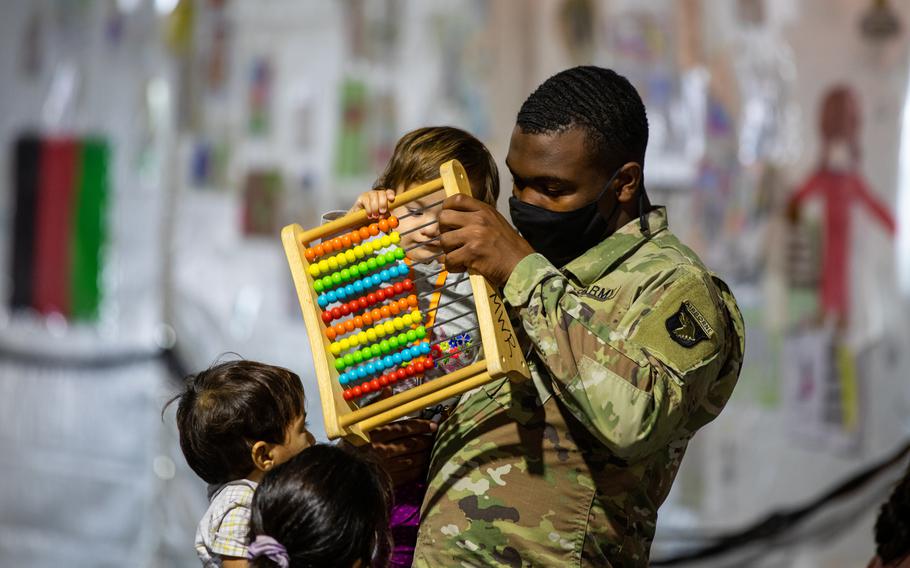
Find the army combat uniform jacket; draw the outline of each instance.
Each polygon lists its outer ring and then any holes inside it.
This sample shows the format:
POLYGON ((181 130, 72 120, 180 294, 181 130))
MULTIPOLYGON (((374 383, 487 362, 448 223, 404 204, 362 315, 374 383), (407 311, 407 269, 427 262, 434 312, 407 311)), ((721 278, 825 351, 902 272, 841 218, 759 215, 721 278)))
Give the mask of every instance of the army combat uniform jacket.
POLYGON ((648 214, 650 234, 643 234, 636 219, 559 270, 538 254, 530 255, 517 264, 504 289, 505 301, 515 309, 531 347, 529 359, 533 380, 514 383, 501 379, 464 394, 452 415, 440 426, 434 446, 414 566, 646 566, 659 507, 668 494, 691 435, 721 412, 738 379, 744 348, 743 320, 727 285, 707 271, 698 258, 667 229, 665 208, 656 208, 648 214))

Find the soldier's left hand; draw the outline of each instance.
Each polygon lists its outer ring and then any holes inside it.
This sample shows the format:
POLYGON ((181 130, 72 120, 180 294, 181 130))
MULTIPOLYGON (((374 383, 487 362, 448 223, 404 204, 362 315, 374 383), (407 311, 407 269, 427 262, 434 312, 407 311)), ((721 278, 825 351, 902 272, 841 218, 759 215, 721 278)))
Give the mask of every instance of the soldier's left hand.
POLYGON ((484 276, 495 286, 501 286, 505 284, 518 262, 535 251, 494 207, 463 194, 459 194, 446 199, 439 215, 440 245, 445 252, 445 268, 453 273, 471 270, 484 276))

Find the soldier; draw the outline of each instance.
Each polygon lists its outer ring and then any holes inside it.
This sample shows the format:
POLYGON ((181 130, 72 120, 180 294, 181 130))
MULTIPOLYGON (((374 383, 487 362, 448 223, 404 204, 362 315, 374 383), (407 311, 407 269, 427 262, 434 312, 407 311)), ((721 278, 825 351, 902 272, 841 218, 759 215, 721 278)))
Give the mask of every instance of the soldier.
POLYGON ((668 493, 691 436, 720 413, 738 379, 744 348, 743 322, 731 292, 668 228, 665 208, 650 206, 643 185, 643 165, 648 134, 645 107, 631 83, 611 70, 580 66, 550 77, 523 103, 505 160, 514 180, 509 212, 520 234, 491 206, 464 196, 449 197, 439 218, 442 245, 449 270, 474 270, 503 289, 526 337, 533 380, 514 384, 504 378, 465 394, 436 434, 414 566, 647 566, 658 510, 668 493))

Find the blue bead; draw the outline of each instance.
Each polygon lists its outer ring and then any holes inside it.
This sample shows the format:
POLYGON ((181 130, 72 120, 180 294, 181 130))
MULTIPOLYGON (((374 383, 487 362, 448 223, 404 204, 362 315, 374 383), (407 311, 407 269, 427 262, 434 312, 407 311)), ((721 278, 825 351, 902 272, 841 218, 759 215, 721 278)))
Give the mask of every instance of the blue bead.
POLYGON ((410 349, 406 349, 401 353, 402 359, 403 362, 407 362, 413 359, 414 357, 410 349))
POLYGON ((416 357, 420 355, 420 350, 418 346, 414 345, 415 346, 411 346, 408 350, 410 357, 412 358, 416 357))
POLYGON ((397 263, 399 264, 395 267, 397 277, 398 276, 403 276, 405 275, 407 271, 407 267, 401 263, 397 263))
POLYGON ((323 294, 318 297, 317 302, 319 306, 324 308, 328 303, 327 295, 323 294))
POLYGON ((378 286, 382 281, 378 275, 374 274, 374 275, 370 276, 370 281, 372 286, 378 286))
POLYGON ((387 368, 393 365, 394 364, 393 360, 391 356, 387 356, 383 358, 383 368, 387 368))
POLYGON ((363 367, 359 367, 356 371, 356 375, 358 379, 362 379, 366 377, 367 373, 366 369, 363 367))
POLYGON ((333 302, 337 301, 338 298, 337 291, 333 290, 329 291, 326 295, 328 303, 329 302, 333 302))
POLYGON ((344 289, 345 289, 346 295, 353 295, 356 291, 353 285, 349 284, 347 285, 346 285, 344 289))
POLYGON ((395 353, 392 357, 393 363, 397 365, 401 363, 402 362, 402 358, 401 353, 395 353))
POLYGON ((425 342, 420 344, 420 351, 422 354, 426 354, 430 353, 431 348, 428 342, 425 342))
POLYGON ((358 292, 358 293, 363 291, 363 283, 359 280, 355 282, 354 281, 353 286, 356 292, 358 292))
POLYGON ((341 385, 346 385, 348 382, 347 378, 346 373, 343 373, 339 375, 339 381, 341 385))
POLYGON ((369 374, 373 374, 377 372, 376 363, 372 361, 366 365, 367 370, 369 374))

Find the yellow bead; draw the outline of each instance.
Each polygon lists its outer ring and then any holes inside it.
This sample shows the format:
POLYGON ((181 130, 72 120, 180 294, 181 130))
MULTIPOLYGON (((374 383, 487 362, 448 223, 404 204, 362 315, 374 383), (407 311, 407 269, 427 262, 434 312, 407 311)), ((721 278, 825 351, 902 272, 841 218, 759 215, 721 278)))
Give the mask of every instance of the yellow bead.
POLYGON ((360 344, 366 344, 369 340, 367 333, 364 331, 360 331, 357 335, 358 340, 360 344))
POLYGON ((411 314, 413 321, 413 323, 417 324, 421 323, 422 319, 422 315, 420 311, 418 310, 414 310, 411 314))
POLYGON ((336 258, 332 257, 327 260, 329 269, 334 271, 338 269, 338 262, 336 258))
POLYGON ((379 324, 374 327, 375 332, 378 338, 382 338, 385 337, 386 333, 385 328, 383 324, 379 324))
POLYGON ((348 338, 344 338, 338 342, 341 348, 341 350, 346 350, 350 348, 351 346, 350 339, 348 338))
POLYGON ((364 242, 363 245, 364 253, 369 254, 373 252, 373 242, 371 241, 369 242, 364 242))
POLYGON ((318 264, 311 264, 309 268, 309 274, 314 277, 318 276, 320 272, 318 266, 318 264))
POLYGON ((339 342, 333 342, 330 346, 330 351, 333 355, 337 355, 336 356, 340 354, 342 350, 340 345, 339 342))
POLYGON ((401 317, 397 317, 393 319, 393 324, 396 330, 400 330, 404 328, 404 323, 401 317))
POLYGON ((338 263, 339 267, 343 267, 347 264, 347 260, 345 254, 343 253, 338 253, 334 258, 338 263))
POLYGON ((403 325, 408 326, 412 325, 414 323, 411 314, 406 314, 401 317, 401 318, 403 325))
POLYGON ((371 328, 372 329, 369 329, 365 332, 367 336, 368 341, 371 342, 375 341, 377 339, 377 335, 375 330, 371 328))
POLYGON ((355 254, 352 250, 347 250, 349 251, 345 251, 344 255, 346 259, 347 263, 351 263, 355 261, 357 258, 355 254))
POLYGON ((389 236, 385 235, 380 238, 380 242, 382 247, 387 247, 391 245, 391 240, 389 236))
POLYGON ((390 334, 394 333, 396 329, 395 328, 393 321, 389 321, 385 322, 384 327, 385 331, 390 334))
POLYGON ((320 273, 324 273, 328 272, 330 268, 329 265, 328 260, 320 260, 318 264, 320 272, 320 273))
POLYGON ((361 245, 357 245, 353 250, 354 254, 357 259, 362 259, 365 255, 363 247, 361 245))
POLYGON ((395 244, 399 243, 401 238, 398 232, 394 230, 389 236, 390 239, 393 244, 395 244))

